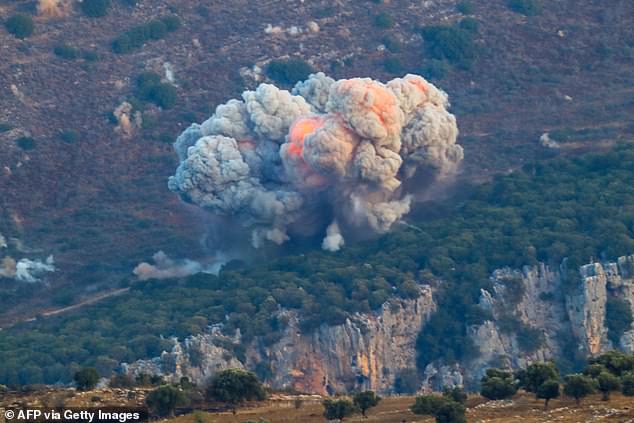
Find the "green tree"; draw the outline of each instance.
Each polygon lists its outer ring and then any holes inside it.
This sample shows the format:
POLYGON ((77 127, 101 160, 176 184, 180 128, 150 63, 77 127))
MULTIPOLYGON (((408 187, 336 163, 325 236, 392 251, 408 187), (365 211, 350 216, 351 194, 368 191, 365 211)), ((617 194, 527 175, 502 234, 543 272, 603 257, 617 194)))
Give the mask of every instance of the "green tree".
POLYGON ((442 405, 447 401, 445 398, 433 395, 424 395, 416 397, 415 402, 410 408, 413 413, 419 415, 435 415, 442 405))
POLYGON ((95 368, 89 367, 85 367, 74 374, 74 380, 76 384, 78 389, 84 391, 92 389, 96 386, 100 378, 99 374, 95 368))
POLYGON ((512 373, 502 370, 493 368, 491 369, 487 369, 485 376, 481 380, 481 388, 480 392, 483 397, 492 400, 506 399, 512 397, 517 391, 517 385, 514 380, 512 373))
POLYGON ((460 403, 465 404, 468 397, 466 393, 462 387, 454 386, 456 387, 445 387, 443 390, 443 395, 446 399, 460 403))
POLYGON ((447 401, 436 411, 435 415, 436 423, 467 423, 465 412, 465 407, 461 404, 454 401, 447 401))
POLYGON ((541 4, 539 0, 507 0, 507 6, 515 12, 529 16, 533 16, 541 13, 541 4))
POLYGON ((548 408, 549 401, 560 396, 560 386, 558 381, 553 379, 549 379, 542 383, 538 388, 536 394, 537 398, 545 400, 544 410, 548 408))
POLYGON ((171 385, 163 385, 152 391, 146 396, 146 404, 153 412, 162 417, 168 416, 173 417, 176 408, 180 406, 188 405, 188 400, 184 392, 180 389, 171 385))
POLYGON ((519 380, 521 386, 529 392, 537 394, 538 389, 547 381, 559 379, 559 371, 554 363, 550 362, 540 362, 529 365, 524 371, 516 373, 516 376, 519 380))
POLYGON ((345 399, 341 399, 335 400, 327 399, 322 403, 324 408, 324 417, 328 420, 334 420, 336 419, 342 422, 347 417, 351 415, 355 412, 355 408, 353 404, 350 400, 345 399))
POLYGON ((621 389, 621 383, 620 379, 616 376, 606 371, 600 373, 597 378, 598 390, 602 392, 602 397, 603 401, 609 401, 610 391, 617 391, 621 389))
POLYGON ((296 58, 285 60, 272 60, 265 68, 265 73, 269 78, 278 83, 285 85, 293 85, 299 81, 307 79, 310 74, 314 72, 312 66, 304 60, 296 58))
POLYGON ((625 373, 634 370, 634 355, 629 355, 619 351, 611 350, 597 357, 590 359, 590 364, 602 364, 611 373, 617 376, 620 376, 625 373))
POLYGON ((407 368, 399 370, 395 377, 394 388, 396 393, 401 394, 412 394, 416 393, 419 387, 419 382, 416 368, 407 368))
POLYGON ((574 398, 578 406, 581 399, 595 392, 596 388, 595 382, 590 378, 581 374, 572 374, 565 377, 564 382, 564 394, 574 398))
POLYGON ((608 337, 615 348, 619 347, 621 338, 625 332, 631 329, 634 320, 629 302, 627 300, 614 297, 609 297, 606 303, 606 308, 605 323, 608 330, 608 337))
POLYGON ((251 401, 255 400, 260 401, 266 399, 267 395, 265 388, 254 373, 241 369, 227 369, 216 374, 207 388, 206 393, 208 399, 223 402, 230 404, 234 413, 238 404, 244 401, 251 401))
POLYGON ((634 372, 630 372, 623 375, 622 380, 622 393, 627 396, 634 396, 634 372))
POLYGON ((96 18, 106 16, 110 7, 110 0, 84 0, 80 3, 80 7, 85 16, 96 18))
POLYGON ((356 407, 360 409, 363 416, 366 417, 366 411, 371 408, 376 406, 381 401, 381 397, 377 396, 374 391, 365 391, 357 393, 353 396, 353 403, 356 407))
POLYGON ((22 14, 17 14, 12 16, 5 22, 5 26, 8 32, 18 38, 23 39, 28 37, 32 35, 34 30, 34 24, 32 19, 30 16, 22 14))
POLYGON ((594 379, 598 378, 599 375, 604 372, 608 372, 607 368, 603 365, 598 363, 593 363, 595 364, 590 364, 583 370, 583 374, 590 377, 594 379))

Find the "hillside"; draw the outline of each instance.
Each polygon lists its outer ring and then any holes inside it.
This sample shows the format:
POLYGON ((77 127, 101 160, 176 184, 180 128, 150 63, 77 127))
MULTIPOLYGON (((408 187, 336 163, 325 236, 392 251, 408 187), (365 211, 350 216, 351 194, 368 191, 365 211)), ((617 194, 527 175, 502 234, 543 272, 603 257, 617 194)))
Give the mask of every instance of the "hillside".
POLYGON ((627 0, 616 1, 607 6, 599 0, 546 2, 537 16, 526 16, 509 9, 505 1, 477 2, 467 14, 458 12, 454 1, 414 3, 390 2, 271 1, 257 4, 257 13, 243 13, 255 7, 249 2, 114 1, 106 17, 85 17, 77 4, 57 17, 38 14, 35 1, 17 0, 0 4, 0 19, 4 21, 17 12, 35 16, 34 34, 22 40, 0 29, 0 89, 3 98, 0 107, 0 233, 9 240, 8 256, 42 260, 53 254, 57 271, 46 275, 49 285, 21 283, 1 278, 3 324, 25 317, 34 317, 39 311, 67 306, 100 291, 118 287, 138 262, 163 249, 171 256, 197 258, 206 255, 199 242, 206 230, 203 216, 187 207, 166 189, 166 180, 177 164, 169 142, 192 121, 203 121, 218 104, 255 85, 253 66, 289 56, 301 58, 335 77, 369 76, 383 80, 412 71, 435 79, 450 94, 460 127, 466 156, 460 182, 486 179, 494 172, 518 168, 533 160, 576 151, 600 149, 631 135, 634 26, 634 13, 627 0), (171 15, 179 18, 180 28, 121 55, 114 51, 112 41, 131 28, 171 15), (166 68, 173 74, 178 99, 167 109, 151 103, 139 106, 136 79, 143 71, 154 71, 167 78, 166 68), (129 134, 115 131, 112 114, 125 99, 139 108, 143 123, 129 134), (464 20, 455 51, 420 29, 434 25, 457 26, 464 20), (546 131, 561 147, 556 149, 541 146, 538 138, 546 131), (310 20, 316 22, 319 32, 307 30, 310 20), (16 142, 25 137, 35 142, 20 145, 16 142), (265 33, 268 24, 276 28, 265 33))

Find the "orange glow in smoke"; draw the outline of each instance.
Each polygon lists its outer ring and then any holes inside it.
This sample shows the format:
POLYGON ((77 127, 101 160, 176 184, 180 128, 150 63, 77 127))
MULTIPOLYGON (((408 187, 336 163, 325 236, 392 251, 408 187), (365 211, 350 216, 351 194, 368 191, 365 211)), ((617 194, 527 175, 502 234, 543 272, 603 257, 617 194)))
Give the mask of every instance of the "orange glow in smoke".
POLYGON ((361 85, 365 92, 364 101, 369 110, 376 115, 380 122, 385 126, 387 126, 386 118, 390 119, 389 117, 393 115, 397 106, 395 97, 388 89, 372 81, 347 80, 342 83, 342 87, 345 89, 354 89, 355 86, 361 85))
POLYGON ((304 145, 305 137, 324 125, 324 118, 317 116, 313 116, 315 117, 300 118, 291 126, 289 133, 289 144, 287 150, 288 153, 296 156, 301 157, 304 145))
POLYGON ((406 78, 406 81, 410 83, 424 93, 426 93, 428 89, 428 87, 426 83, 422 80, 418 78, 414 77, 410 78, 406 78))

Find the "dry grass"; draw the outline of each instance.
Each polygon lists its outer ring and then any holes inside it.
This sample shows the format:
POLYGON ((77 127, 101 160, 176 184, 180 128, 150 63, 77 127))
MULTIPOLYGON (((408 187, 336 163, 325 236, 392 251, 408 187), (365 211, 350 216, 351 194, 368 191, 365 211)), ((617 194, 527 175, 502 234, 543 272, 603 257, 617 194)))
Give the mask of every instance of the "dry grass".
MULTIPOLYGON (((578 408, 572 399, 566 398, 551 401, 548 412, 543 410, 543 401, 535 400, 533 396, 519 395, 510 403, 494 401, 486 402, 477 396, 469 400, 467 414, 469 422, 489 422, 502 423, 519 421, 528 423, 555 422, 562 423, 599 422, 630 423, 634 422, 634 398, 614 394, 609 402, 603 402, 598 394, 586 399, 578 408)), ((322 423, 326 421, 322 415, 323 409, 320 404, 305 404, 299 409, 282 405, 269 404, 261 407, 239 410, 236 417, 229 413, 207 413, 201 412, 178 417, 170 422, 177 423, 238 423, 262 418, 274 423, 322 423)), ((404 421, 410 423, 434 423, 433 417, 413 415, 409 410, 414 400, 410 397, 392 397, 384 399, 376 408, 369 410, 367 420, 358 415, 345 419, 346 422, 391 423, 400 423, 404 421)))

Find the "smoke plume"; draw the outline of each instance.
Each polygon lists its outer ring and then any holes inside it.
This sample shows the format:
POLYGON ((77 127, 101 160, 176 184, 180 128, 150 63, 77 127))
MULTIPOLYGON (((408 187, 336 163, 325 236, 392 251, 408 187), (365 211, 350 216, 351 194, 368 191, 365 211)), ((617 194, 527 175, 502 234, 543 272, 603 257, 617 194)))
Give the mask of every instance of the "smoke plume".
POLYGON ((66 16, 70 10, 71 5, 69 0, 39 0, 37 8, 38 15, 42 16, 51 17, 57 17, 66 16))
POLYGON ((204 265, 199 262, 187 259, 177 260, 168 257, 162 250, 153 255, 154 264, 143 262, 136 266, 133 272, 140 280, 178 278, 184 277, 198 273, 210 273, 217 274, 225 261, 216 259, 214 263, 208 265, 204 265))
POLYGON ((411 186, 429 185, 453 173, 463 158, 463 149, 456 143, 458 132, 455 116, 447 111, 449 105, 447 95, 420 76, 410 74, 385 83, 365 78, 334 80, 319 72, 298 83, 291 92, 263 83, 254 91, 245 91, 240 100, 234 99, 218 107, 213 115, 201 124, 193 124, 177 138, 175 148, 181 162, 174 176, 169 178, 169 187, 186 201, 194 203, 217 215, 228 217, 250 234, 252 245, 258 247, 269 241, 280 244, 297 235, 324 234, 322 248, 336 252, 344 243, 344 234, 360 228, 382 234, 409 212, 412 196, 407 192, 411 186))
POLYGON ((54 260, 53 256, 49 256, 44 262, 39 260, 32 260, 25 258, 18 261, 9 256, 5 256, 0 262, 0 277, 12 278, 21 282, 34 283, 40 281, 40 277, 45 273, 55 271, 54 260))

